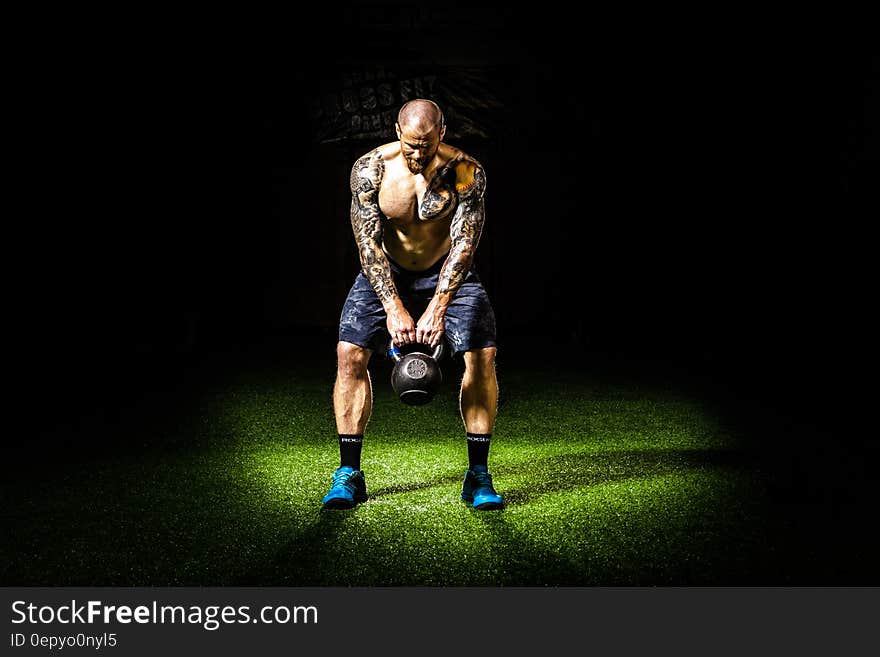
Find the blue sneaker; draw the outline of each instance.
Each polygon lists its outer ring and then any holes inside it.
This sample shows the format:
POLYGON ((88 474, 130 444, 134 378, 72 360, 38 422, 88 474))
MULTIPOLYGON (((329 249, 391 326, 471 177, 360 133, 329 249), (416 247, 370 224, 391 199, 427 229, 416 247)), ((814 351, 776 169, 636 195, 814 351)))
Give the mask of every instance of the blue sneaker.
POLYGON ((485 510, 500 509, 503 505, 503 499, 495 490, 492 484, 492 477, 486 466, 478 465, 466 471, 461 495, 461 499, 466 502, 471 502, 474 509, 485 510))
POLYGON ((324 509, 348 509, 367 499, 366 488, 364 473, 349 466, 341 466, 334 472, 332 486, 322 501, 324 509))

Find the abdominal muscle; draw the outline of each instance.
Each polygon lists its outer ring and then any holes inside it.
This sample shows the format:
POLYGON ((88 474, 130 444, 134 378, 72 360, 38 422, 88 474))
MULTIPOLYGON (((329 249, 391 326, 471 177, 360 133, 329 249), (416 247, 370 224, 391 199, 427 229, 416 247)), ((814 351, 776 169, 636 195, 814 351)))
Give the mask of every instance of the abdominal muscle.
POLYGON ((428 269, 450 250, 450 218, 433 222, 423 222, 416 220, 402 227, 392 220, 387 223, 383 232, 383 249, 390 258, 403 268, 413 271, 423 271, 428 269))

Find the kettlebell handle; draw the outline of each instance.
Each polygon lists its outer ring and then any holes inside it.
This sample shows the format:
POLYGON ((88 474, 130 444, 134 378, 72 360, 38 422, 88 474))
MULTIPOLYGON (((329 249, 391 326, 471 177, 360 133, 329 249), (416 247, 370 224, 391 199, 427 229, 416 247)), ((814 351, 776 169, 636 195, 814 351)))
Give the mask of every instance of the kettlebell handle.
MULTIPOLYGON (((400 361, 401 355, 397 347, 394 343, 393 339, 390 339, 388 346, 388 356, 396 363, 400 361)), ((444 351, 444 342, 442 338, 435 348, 431 356, 435 361, 439 361, 444 351)))

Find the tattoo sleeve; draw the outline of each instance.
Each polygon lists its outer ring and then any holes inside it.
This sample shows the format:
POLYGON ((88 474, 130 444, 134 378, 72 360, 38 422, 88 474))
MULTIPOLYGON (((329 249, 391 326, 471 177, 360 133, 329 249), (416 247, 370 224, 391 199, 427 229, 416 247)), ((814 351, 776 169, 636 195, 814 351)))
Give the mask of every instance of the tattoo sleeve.
POLYGON ((394 284, 389 263, 382 249, 382 216, 379 208, 378 192, 384 173, 384 163, 376 150, 357 160, 351 170, 350 185, 352 197, 351 208, 351 223, 358 249, 362 270, 384 305, 397 297, 397 290, 394 284))
POLYGON ((435 295, 446 301, 450 301, 465 279, 471 267, 485 221, 484 195, 486 184, 485 174, 482 167, 477 166, 473 174, 473 179, 465 189, 459 192, 460 196, 459 204, 451 224, 451 246, 449 255, 440 273, 435 295))

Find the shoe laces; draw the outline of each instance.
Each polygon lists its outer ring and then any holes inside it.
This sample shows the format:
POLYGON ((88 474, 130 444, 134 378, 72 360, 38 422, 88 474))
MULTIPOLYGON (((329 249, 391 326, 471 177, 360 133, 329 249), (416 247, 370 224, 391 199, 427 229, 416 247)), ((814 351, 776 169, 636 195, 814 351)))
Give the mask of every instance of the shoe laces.
POLYGON ((343 486, 347 483, 349 478, 354 474, 353 472, 343 471, 336 471, 333 476, 333 480, 332 487, 334 488, 338 487, 343 486))
POLYGON ((488 472, 474 472, 474 478, 480 488, 487 487, 494 490, 492 482, 492 475, 488 472))

